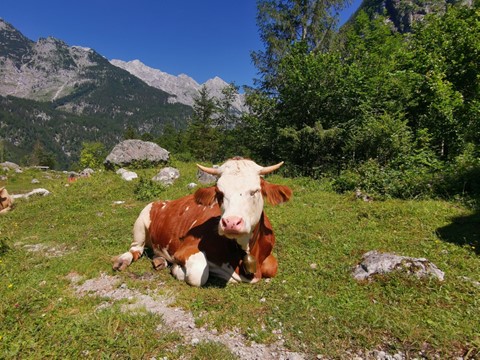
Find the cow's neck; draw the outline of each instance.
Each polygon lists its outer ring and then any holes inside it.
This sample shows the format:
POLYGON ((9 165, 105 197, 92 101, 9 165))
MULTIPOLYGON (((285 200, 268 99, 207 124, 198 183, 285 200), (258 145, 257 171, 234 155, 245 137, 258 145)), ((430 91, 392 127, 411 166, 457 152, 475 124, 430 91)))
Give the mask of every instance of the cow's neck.
MULTIPOLYGON (((243 250, 247 253, 249 253, 250 249, 250 239, 251 239, 253 234, 248 234, 246 235, 235 239, 237 243, 241 248, 243 250)), ((253 244, 252 245, 253 247, 253 244)))
POLYGON ((248 255, 255 245, 256 242, 263 222, 264 216, 263 211, 260 220, 255 227, 253 231, 253 232, 248 234, 243 237, 237 238, 236 241, 241 248, 243 249, 248 255))

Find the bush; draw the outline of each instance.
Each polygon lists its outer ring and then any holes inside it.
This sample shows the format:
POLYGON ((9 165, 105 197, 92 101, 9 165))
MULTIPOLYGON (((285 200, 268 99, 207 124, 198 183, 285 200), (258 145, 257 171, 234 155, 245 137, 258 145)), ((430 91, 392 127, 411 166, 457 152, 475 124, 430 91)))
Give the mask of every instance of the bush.
POLYGON ((333 181, 333 188, 337 191, 341 192, 352 191, 359 189, 378 198, 400 198, 405 199, 409 198, 430 197, 434 196, 434 183, 436 170, 429 167, 420 165, 404 168, 398 167, 397 165, 389 166, 381 166, 377 160, 368 160, 360 165, 356 170, 345 170, 333 181))
POLYGON ((165 186, 159 183, 141 177, 138 183, 134 189, 134 193, 137 200, 144 201, 150 201, 158 199, 165 190, 165 186))
POLYGON ((435 191, 445 197, 451 197, 455 195, 474 197, 480 197, 480 161, 479 150, 472 144, 467 144, 464 151, 445 167, 445 171, 440 174, 438 174, 435 185, 435 191))

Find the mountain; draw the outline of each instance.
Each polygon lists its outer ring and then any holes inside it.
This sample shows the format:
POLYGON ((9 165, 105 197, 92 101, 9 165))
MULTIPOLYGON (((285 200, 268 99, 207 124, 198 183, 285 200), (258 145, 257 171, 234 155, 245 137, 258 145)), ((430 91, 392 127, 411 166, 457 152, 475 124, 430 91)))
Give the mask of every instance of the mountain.
MULTIPOLYGON (((127 71, 145 82, 149 85, 173 95, 169 98, 169 102, 174 103, 181 103, 186 105, 193 106, 195 97, 197 97, 200 89, 205 86, 209 92, 210 96, 220 99, 223 98, 222 89, 230 85, 218 77, 210 79, 203 84, 200 84, 190 77, 184 74, 176 76, 163 72, 160 70, 149 67, 138 60, 127 62, 115 59, 110 61, 114 65, 127 71)), ((246 111, 244 94, 237 94, 234 102, 232 105, 234 109, 240 113, 246 111)))
MULTIPOLYGON (((357 12, 363 10, 368 14, 372 16, 379 15, 384 15, 390 20, 397 31, 404 33, 412 31, 412 26, 415 22, 423 19, 425 15, 433 13, 443 13, 448 5, 461 4, 468 6, 472 6, 474 0, 363 0, 357 12)), ((354 14, 348 22, 355 18, 355 14, 354 14)))
POLYGON ((104 141, 107 148, 111 147, 122 138, 126 128, 131 127, 141 134, 147 132, 155 136, 160 134, 166 124, 173 124, 177 128, 185 128, 187 119, 192 112, 192 108, 179 102, 173 104, 169 99, 173 96, 166 92, 150 86, 132 74, 111 64, 108 60, 92 49, 68 45, 64 42, 52 37, 40 39, 36 42, 29 40, 11 25, 0 18, 0 123, 2 144, 11 151, 14 161, 22 154, 31 152, 33 146, 38 140, 46 148, 56 150, 54 143, 60 144, 61 153, 56 153, 57 161, 63 165, 71 163, 78 159, 81 142, 91 138, 92 133, 98 141, 104 141), (71 130, 61 131, 65 126, 71 130))

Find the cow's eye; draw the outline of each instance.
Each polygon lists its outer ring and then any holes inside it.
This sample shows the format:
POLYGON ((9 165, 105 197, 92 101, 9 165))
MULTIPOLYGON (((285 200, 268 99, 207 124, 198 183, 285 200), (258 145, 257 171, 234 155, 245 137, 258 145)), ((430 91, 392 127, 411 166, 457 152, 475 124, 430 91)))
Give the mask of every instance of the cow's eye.
POLYGON ((218 190, 216 192, 216 197, 218 204, 222 205, 221 204, 223 203, 224 193, 218 190))
POLYGON ((256 190, 254 190, 250 191, 250 196, 252 196, 252 197, 256 195, 259 191, 258 189, 256 190))

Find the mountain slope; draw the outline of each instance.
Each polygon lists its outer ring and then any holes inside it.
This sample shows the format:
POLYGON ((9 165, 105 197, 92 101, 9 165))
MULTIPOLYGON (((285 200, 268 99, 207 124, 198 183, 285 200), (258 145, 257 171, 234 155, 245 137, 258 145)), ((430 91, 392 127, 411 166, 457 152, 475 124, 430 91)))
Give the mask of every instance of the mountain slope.
MULTIPOLYGON (((223 98, 222 89, 230 85, 218 77, 209 80, 203 84, 200 84, 190 77, 184 74, 177 76, 172 75, 150 67, 137 60, 127 62, 115 59, 110 61, 112 64, 129 72, 151 86, 173 95, 169 100, 172 103, 181 103, 186 105, 193 106, 194 100, 198 95, 198 92, 204 85, 209 92, 210 96, 220 99, 223 98)), ((237 94, 234 102, 231 106, 239 112, 246 112, 245 100, 243 94, 237 94)))
POLYGON ((128 72, 113 65, 105 58, 91 49, 67 45, 62 41, 51 37, 34 42, 28 39, 11 25, 0 19, 0 97, 0 122, 2 130, 0 139, 4 145, 17 155, 31 151, 32 143, 39 140, 43 146, 55 152, 59 164, 69 164, 77 159, 82 140, 94 139, 103 140, 107 148, 123 137, 126 128, 131 127, 141 134, 147 132, 155 136, 161 134, 165 125, 170 124, 177 128, 184 128, 192 111, 192 107, 179 103, 169 103, 171 95, 161 90, 150 86, 128 72), (38 127, 39 121, 37 114, 46 114, 44 127, 38 127), (89 134, 96 134, 93 139, 89 134), (59 147, 54 144, 64 144, 59 147))
POLYGON ((146 109, 138 106, 153 106, 160 113, 157 120, 164 122, 168 121, 171 111, 163 111, 173 107, 168 101, 169 94, 159 89, 151 87, 128 72, 114 66, 105 58, 91 49, 68 45, 62 41, 51 37, 33 42, 27 39, 17 30, 13 26, 0 19, 0 43, 2 50, 0 54, 0 95, 4 96, 8 95, 40 101, 53 101, 56 107, 80 114, 103 114, 108 116, 129 118, 136 113, 141 113, 146 109))

